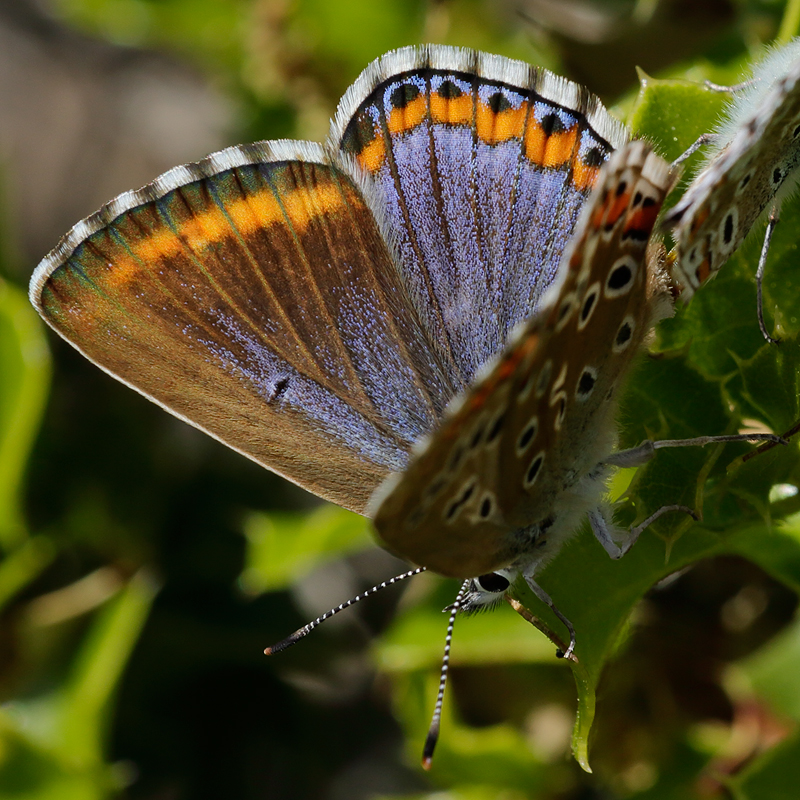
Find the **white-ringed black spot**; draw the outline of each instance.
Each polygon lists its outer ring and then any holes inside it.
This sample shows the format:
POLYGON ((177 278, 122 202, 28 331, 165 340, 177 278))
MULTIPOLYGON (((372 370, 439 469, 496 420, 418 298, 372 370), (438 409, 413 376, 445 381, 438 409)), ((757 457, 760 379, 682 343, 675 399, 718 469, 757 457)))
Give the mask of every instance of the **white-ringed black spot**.
POLYGON ((552 372, 552 360, 548 360, 544 365, 540 371, 536 385, 536 398, 540 398, 545 394, 551 378, 552 372))
POLYGON ((647 227, 637 227, 633 225, 629 225, 623 232, 621 236, 621 241, 624 242, 628 241, 641 242, 647 242, 650 236, 650 229, 647 227))
POLYGON ((428 502, 433 500, 445 486, 447 481, 443 476, 439 475, 429 483, 423 494, 424 501, 428 502))
POLYGON ((631 256, 623 256, 615 262, 607 277, 604 291, 606 296, 610 298, 618 297, 628 292, 633 284, 633 279, 637 268, 637 264, 631 256))
POLYGON ((524 402, 529 395, 535 381, 536 374, 532 369, 527 375, 523 375, 518 383, 518 387, 516 392, 517 398, 517 402, 520 404, 524 402))
POLYGON ((561 392, 557 399, 557 408, 554 420, 554 427, 555 431, 560 431, 566 412, 566 393, 561 392))
POLYGON ((577 400, 582 401, 587 399, 591 394, 594 388, 597 378, 597 371, 593 368, 589 367, 585 367, 577 383, 575 396, 577 400))
POLYGON ((412 83, 407 83, 401 85, 392 91, 390 98, 390 102, 393 108, 398 109, 404 108, 418 97, 420 93, 419 87, 412 83))
POLYGON ((571 293, 563 299, 558 311, 557 319, 555 329, 557 332, 562 330, 569 321, 577 304, 577 299, 574 293, 571 293))
POLYGON ((462 441, 458 441, 454 446, 448 461, 447 471, 450 472, 457 470, 461 463, 461 460, 464 454, 464 449, 462 441))
POLYGON ((612 352, 617 353, 622 352, 630 343, 634 328, 635 323, 632 317, 626 317, 621 324, 617 331, 612 348, 612 352))
POLYGON ((483 423, 480 423, 476 428, 470 440, 469 445, 469 449, 472 450, 476 449, 480 443, 483 436, 484 431, 485 427, 483 423))
POLYGON ((753 175, 752 171, 744 175, 740 181, 737 187, 736 194, 738 195, 742 193, 746 188, 751 180, 753 175))
POLYGON ((792 134, 792 138, 794 139, 798 138, 799 135, 800 137, 800 125, 799 125, 797 126, 796 126, 792 134))
POLYGON ((493 502, 491 496, 487 495, 482 499, 479 509, 479 514, 480 518, 484 519, 488 519, 492 513, 493 507, 493 502))
POLYGON ((733 235, 734 231, 733 216, 729 213, 725 219, 723 230, 723 239, 727 245, 731 243, 733 235))
POLYGON ((534 416, 529 421, 520 434, 517 441, 516 448, 517 455, 520 456, 523 454, 535 437, 538 431, 538 417, 534 416))
POLYGON ((475 492, 475 486, 478 482, 474 475, 463 485, 455 500, 446 508, 444 517, 446 522, 452 522, 458 516, 458 512, 464 507, 475 492))
POLYGON ((532 460, 526 472, 524 480, 524 488, 527 489, 531 487, 540 473, 542 465, 544 461, 545 455, 544 451, 540 451, 532 460))
POLYGON ((477 480, 473 475, 463 486, 457 497, 447 508, 445 514, 445 519, 448 523, 453 521, 459 512, 470 499, 474 493, 477 480))
POLYGON ((591 317, 596 305, 600 290, 599 282, 596 282, 588 289, 584 298, 578 322, 578 330, 582 330, 586 325, 591 317))
POLYGON ((564 363, 558 376, 553 385, 551 390, 550 403, 551 406, 555 404, 557 397, 565 383, 568 370, 568 364, 564 363))
POLYGON ((492 422, 489 428, 486 438, 486 444, 488 445, 493 443, 499 435, 505 421, 505 412, 501 411, 492 422))
POLYGON ((721 243, 720 250, 724 253, 730 250, 734 244, 738 227, 738 210, 734 205, 728 211, 723 218, 719 232, 721 243))
POLYGON ((424 511, 420 508, 415 508, 407 518, 404 527, 408 529, 417 527, 422 520, 424 515, 424 511))
POLYGON ((772 182, 773 188, 777 189, 782 183, 785 177, 785 171, 780 167, 774 167, 771 178, 772 182))
POLYGON ((570 314, 573 308, 574 299, 573 296, 569 296, 564 299, 558 312, 558 322, 560 323, 564 321, 570 314))

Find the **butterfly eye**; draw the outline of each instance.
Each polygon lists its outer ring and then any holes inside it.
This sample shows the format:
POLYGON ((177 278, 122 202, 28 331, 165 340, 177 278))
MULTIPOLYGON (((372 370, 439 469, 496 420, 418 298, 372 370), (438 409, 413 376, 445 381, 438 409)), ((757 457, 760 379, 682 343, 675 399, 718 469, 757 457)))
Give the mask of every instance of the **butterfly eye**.
POLYGON ((492 593, 501 593, 507 590, 510 584, 509 580, 499 573, 494 572, 483 575, 475 579, 478 586, 484 591, 492 593))

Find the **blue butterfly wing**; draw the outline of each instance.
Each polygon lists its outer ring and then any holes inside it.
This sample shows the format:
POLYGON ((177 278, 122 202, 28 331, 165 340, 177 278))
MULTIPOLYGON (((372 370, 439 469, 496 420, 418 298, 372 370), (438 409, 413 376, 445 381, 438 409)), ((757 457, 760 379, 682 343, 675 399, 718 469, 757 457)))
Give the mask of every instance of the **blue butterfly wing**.
POLYGON ((515 325, 531 315, 554 276, 600 165, 611 151, 627 140, 627 133, 586 90, 544 70, 504 58, 453 48, 431 46, 398 50, 371 64, 342 99, 328 145, 339 152, 344 165, 359 181, 394 252, 409 294, 457 390, 469 386, 478 368, 502 348, 515 325))

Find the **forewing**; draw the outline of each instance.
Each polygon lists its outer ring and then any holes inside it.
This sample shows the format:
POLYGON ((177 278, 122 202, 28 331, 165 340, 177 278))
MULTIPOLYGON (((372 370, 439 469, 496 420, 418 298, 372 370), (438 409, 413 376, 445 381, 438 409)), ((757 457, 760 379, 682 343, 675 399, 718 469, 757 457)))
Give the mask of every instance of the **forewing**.
POLYGON ((360 512, 375 487, 390 470, 404 469, 411 443, 435 425, 451 393, 370 211, 352 180, 328 162, 322 148, 307 143, 278 142, 231 148, 196 164, 174 169, 144 189, 123 195, 77 226, 40 265, 31 282, 31 298, 48 324, 95 363, 176 415, 256 461, 321 496, 360 512))
POLYGON ((532 314, 554 275, 600 165, 629 134, 587 90, 539 68, 500 57, 454 48, 427 46, 396 51, 371 64, 341 101, 328 146, 341 155, 343 165, 359 179, 389 241, 393 243, 415 306, 449 370, 454 388, 461 390, 471 383, 479 367, 503 348, 513 327, 532 314))
POLYGON ((388 547, 411 561, 447 575, 462 578, 481 575, 511 563, 526 545, 523 528, 548 519, 560 494, 574 486, 613 449, 615 393, 648 329, 664 289, 658 285, 658 267, 648 259, 648 241, 670 182, 668 166, 641 142, 633 142, 613 155, 602 172, 562 262, 559 275, 540 312, 526 324, 485 377, 451 405, 440 429, 420 447, 404 475, 391 477, 373 497, 376 530, 388 547))

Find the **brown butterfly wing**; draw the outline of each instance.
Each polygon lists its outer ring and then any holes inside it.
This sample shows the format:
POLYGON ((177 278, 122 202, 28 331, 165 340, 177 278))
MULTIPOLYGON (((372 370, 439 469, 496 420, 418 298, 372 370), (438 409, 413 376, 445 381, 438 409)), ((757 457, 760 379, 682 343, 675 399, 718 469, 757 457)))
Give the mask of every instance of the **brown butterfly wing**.
POLYGON ((123 195, 73 229, 39 267, 31 284, 31 298, 49 325, 100 367, 178 416, 258 462, 323 497, 360 512, 376 485, 392 470, 404 469, 412 442, 435 425, 450 394, 429 344, 419 325, 372 214, 352 180, 329 162, 322 148, 305 143, 284 142, 232 148, 202 162, 173 170, 142 190, 123 195))

